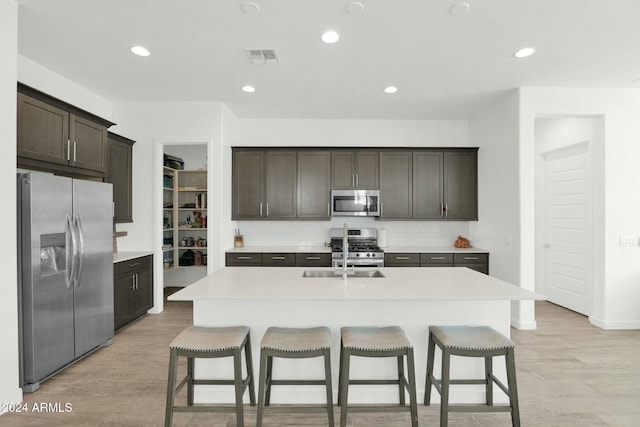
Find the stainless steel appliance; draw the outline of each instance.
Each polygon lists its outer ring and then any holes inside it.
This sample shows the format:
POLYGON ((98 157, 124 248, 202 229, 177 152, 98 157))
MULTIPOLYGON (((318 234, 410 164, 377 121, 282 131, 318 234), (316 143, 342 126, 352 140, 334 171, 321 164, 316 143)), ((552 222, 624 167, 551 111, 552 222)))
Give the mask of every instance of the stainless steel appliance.
MULTIPOLYGON (((347 240, 348 244, 347 253, 347 267, 384 267, 384 252, 377 244, 377 230, 374 228, 355 228, 347 230, 347 240)), ((332 254, 332 263, 334 267, 343 267, 344 246, 343 239, 344 232, 343 228, 332 228, 330 231, 332 254)))
POLYGON ((114 330, 113 307, 112 184, 79 180, 42 173, 31 172, 17 174, 18 216, 18 284, 21 357, 20 378, 23 391, 30 392, 37 390, 41 382, 79 358, 98 347, 110 344, 114 330))
POLYGON ((379 190, 331 190, 331 216, 380 216, 379 207, 380 196, 379 195, 379 190))

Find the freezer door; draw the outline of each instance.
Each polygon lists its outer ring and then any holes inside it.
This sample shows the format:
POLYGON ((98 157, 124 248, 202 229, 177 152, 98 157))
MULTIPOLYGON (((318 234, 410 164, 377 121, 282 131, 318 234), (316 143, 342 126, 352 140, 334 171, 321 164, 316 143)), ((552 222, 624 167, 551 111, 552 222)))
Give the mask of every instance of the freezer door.
POLYGON ((19 263, 19 282, 23 377, 21 385, 28 388, 30 384, 35 384, 74 360, 74 331, 73 290, 70 284, 72 245, 69 226, 72 213, 71 179, 40 173, 18 174, 18 227, 21 233, 18 237, 19 263))
POLYGON ((112 184, 79 180, 73 180, 73 223, 79 237, 79 252, 75 266, 74 279, 75 301, 75 353, 78 357, 111 339, 114 331, 113 306, 113 232, 112 184))

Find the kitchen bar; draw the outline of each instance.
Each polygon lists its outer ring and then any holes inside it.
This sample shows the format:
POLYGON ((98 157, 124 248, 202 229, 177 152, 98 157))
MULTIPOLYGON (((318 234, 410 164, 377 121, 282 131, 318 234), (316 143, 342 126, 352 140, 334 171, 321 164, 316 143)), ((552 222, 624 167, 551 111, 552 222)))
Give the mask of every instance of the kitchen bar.
MULTIPOLYGON (((253 346, 254 372, 258 373, 259 343, 268 326, 303 327, 328 326, 333 334, 332 357, 333 385, 337 387, 340 334, 340 327, 363 325, 397 325, 402 326, 414 345, 418 394, 423 393, 426 364, 427 327, 436 324, 467 324, 491 326, 506 336, 510 335, 510 301, 543 299, 542 296, 467 268, 452 267, 432 268, 379 268, 384 277, 367 278, 311 277, 303 278, 306 268, 256 267, 226 267, 171 295, 170 300, 193 301, 193 324, 200 326, 246 325, 250 327, 253 346)), ((273 392, 272 403, 322 403, 324 398, 323 388, 310 386, 302 393, 299 387, 281 387, 273 392)), ((390 378, 394 376, 395 362, 383 360, 357 360, 352 369, 353 377, 384 375, 390 378)), ((396 395, 393 388, 379 390, 373 387, 359 386, 349 394, 350 402, 360 403, 390 402, 396 395)), ((202 386, 195 389, 195 402, 231 402, 234 394, 227 388, 202 386)), ((226 375, 231 371, 231 364, 197 360, 197 376, 226 375)), ((482 364, 474 360, 454 360, 452 370, 457 375, 482 376, 482 364)), ((288 363, 287 371, 279 374, 299 378, 310 372, 321 372, 316 360, 300 360, 293 369, 288 363)), ((461 390, 452 390, 451 401, 482 402, 483 387, 466 387, 461 390)), ((496 401, 501 402, 502 395, 496 393, 496 401)), ((504 378, 504 371, 496 372, 504 378)), ((316 271, 334 271, 327 268, 316 271)))

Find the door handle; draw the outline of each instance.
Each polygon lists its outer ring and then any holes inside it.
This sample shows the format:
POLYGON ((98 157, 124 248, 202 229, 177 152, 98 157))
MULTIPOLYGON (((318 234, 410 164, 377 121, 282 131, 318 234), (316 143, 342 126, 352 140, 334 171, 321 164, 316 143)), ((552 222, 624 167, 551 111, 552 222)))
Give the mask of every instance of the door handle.
POLYGON ((358 187, 359 187, 359 174, 355 174, 355 186, 358 187))
POLYGON ((78 261, 77 267, 75 273, 75 277, 74 279, 76 287, 79 287, 79 283, 81 274, 83 269, 84 251, 84 236, 82 224, 79 216, 75 215, 73 219, 74 228, 76 229, 77 233, 77 241, 78 245, 76 253, 78 261))
POLYGON ((76 162, 76 141, 74 141, 73 146, 73 161, 76 162))
POLYGON ((261 201, 259 204, 259 208, 260 216, 263 216, 263 205, 261 201))
POLYGON ((407 256, 396 256, 395 259, 398 260, 408 260, 411 258, 407 256))
POLYGON ((285 260, 285 257, 283 256, 272 256, 271 259, 274 260, 285 260))
POLYGON ((240 260, 250 260, 253 258, 250 256, 238 256, 237 259, 240 260))
POLYGON ((66 235, 65 239, 66 249, 66 270, 65 279, 67 288, 71 288, 74 275, 74 265, 76 246, 76 239, 75 232, 73 229, 71 214, 67 214, 66 219, 66 235))
POLYGON ((443 257, 433 257, 433 256, 429 258, 432 260, 443 260, 446 258, 442 256, 443 257))
POLYGON ((478 257, 471 257, 465 256, 464 259, 467 260, 478 260, 478 257))
POLYGON ((307 256, 306 259, 309 260, 320 260, 320 257, 314 256, 307 256))
POLYGON ((269 204, 267 201, 266 206, 266 216, 269 216, 269 204))
POLYGON ((68 138, 67 145, 67 159, 69 162, 70 158, 70 141, 68 138))

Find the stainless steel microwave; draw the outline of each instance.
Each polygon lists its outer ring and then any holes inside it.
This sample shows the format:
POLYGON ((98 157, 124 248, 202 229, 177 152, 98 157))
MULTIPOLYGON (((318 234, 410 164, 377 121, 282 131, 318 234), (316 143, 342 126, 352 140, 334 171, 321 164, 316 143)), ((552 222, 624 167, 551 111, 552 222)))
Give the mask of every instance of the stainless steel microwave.
POLYGON ((380 216, 379 207, 380 201, 379 190, 352 190, 331 190, 331 216, 380 216))

